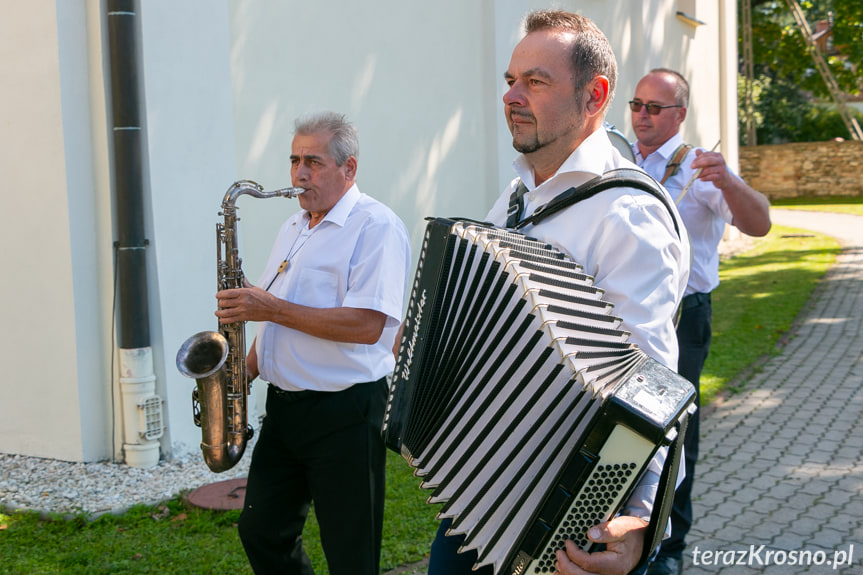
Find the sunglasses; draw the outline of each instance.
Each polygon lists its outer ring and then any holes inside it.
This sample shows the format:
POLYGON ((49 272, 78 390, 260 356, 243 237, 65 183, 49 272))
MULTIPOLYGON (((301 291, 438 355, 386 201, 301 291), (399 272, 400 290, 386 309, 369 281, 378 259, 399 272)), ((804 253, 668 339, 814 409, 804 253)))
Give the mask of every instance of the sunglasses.
POLYGON ((640 112, 642 107, 646 107, 648 115, 658 115, 663 109, 670 108, 677 108, 684 107, 681 105, 667 105, 651 104, 653 103, 646 104, 638 100, 633 100, 628 102, 631 111, 636 113, 640 112))

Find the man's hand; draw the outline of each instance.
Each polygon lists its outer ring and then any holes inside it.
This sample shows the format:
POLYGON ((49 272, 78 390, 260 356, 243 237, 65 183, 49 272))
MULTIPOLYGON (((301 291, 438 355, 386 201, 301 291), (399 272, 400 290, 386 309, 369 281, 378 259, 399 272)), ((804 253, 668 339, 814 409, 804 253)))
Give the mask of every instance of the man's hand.
POLYGON ((216 295, 218 302, 218 309, 215 313, 221 324, 226 324, 244 321, 267 321, 271 319, 280 301, 277 297, 262 289, 254 286, 244 279, 244 288, 221 290, 216 295))
POLYGON ((728 170, 725 160, 721 153, 715 152, 709 152, 696 149, 696 159, 692 162, 691 167, 695 169, 702 169, 699 180, 712 182, 715 186, 721 190, 732 184, 736 179, 728 170))
POLYGON ((370 309, 345 307, 327 308, 314 308, 286 301, 244 280, 244 288, 222 290, 217 292, 218 308, 215 313, 221 325, 244 321, 271 322, 327 340, 345 343, 374 344, 379 340, 386 324, 387 317, 384 313, 370 309))
POLYGON ((730 172, 723 156, 719 153, 696 150, 696 159, 692 162, 691 167, 702 170, 699 179, 705 181, 712 182, 722 193, 732 213, 733 219, 732 223, 742 232, 748 235, 759 237, 766 235, 771 227, 769 212, 769 202, 767 198, 730 172))
POLYGON ((597 525, 588 530, 588 536, 593 543, 606 543, 606 551, 588 553, 582 550, 571 540, 565 541, 565 550, 558 550, 556 568, 561 575, 581 575, 590 574, 613 575, 626 575, 635 567, 642 555, 645 533, 648 523, 638 518, 626 516, 620 516, 608 522, 597 525))

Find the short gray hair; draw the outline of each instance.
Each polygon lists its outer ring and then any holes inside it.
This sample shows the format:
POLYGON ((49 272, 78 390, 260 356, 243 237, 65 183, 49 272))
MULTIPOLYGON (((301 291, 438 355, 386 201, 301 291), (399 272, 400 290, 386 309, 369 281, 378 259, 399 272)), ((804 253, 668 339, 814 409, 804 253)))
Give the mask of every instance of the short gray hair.
POLYGON ((335 160, 337 165, 341 166, 352 156, 358 159, 359 151, 358 133, 356 127, 346 119, 346 115, 333 112, 319 112, 301 116, 295 122, 295 135, 308 135, 322 131, 330 132, 331 136, 329 147, 329 153, 335 160))

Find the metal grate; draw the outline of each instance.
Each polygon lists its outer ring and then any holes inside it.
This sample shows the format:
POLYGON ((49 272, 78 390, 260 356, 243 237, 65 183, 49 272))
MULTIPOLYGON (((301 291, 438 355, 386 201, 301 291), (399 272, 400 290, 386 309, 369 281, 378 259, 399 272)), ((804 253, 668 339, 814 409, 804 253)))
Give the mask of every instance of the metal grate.
POLYGON ((140 424, 139 435, 146 440, 153 440, 161 437, 164 429, 163 423, 162 408, 163 401, 161 397, 154 395, 140 402, 138 406, 140 417, 140 424))

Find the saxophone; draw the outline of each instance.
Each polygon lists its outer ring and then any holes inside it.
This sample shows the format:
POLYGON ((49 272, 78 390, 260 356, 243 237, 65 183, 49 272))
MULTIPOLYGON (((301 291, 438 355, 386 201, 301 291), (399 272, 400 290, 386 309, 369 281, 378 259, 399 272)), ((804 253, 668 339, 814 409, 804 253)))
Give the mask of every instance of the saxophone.
MULTIPOLYGON (((184 375, 197 381, 192 393, 193 420, 202 431, 201 447, 205 462, 210 469, 217 473, 230 469, 242 458, 248 441, 254 434, 253 428, 248 424, 247 401, 251 388, 246 369, 245 322, 219 325, 219 331, 203 331, 188 338, 179 349, 176 361, 178 370, 184 375)), ((243 287, 244 280, 238 248, 236 202, 241 195, 250 195, 257 198, 285 197, 292 198, 304 192, 303 188, 292 187, 266 192, 255 182, 244 180, 233 184, 226 192, 219 215, 224 217, 224 223, 217 223, 217 260, 218 290, 243 287)))

